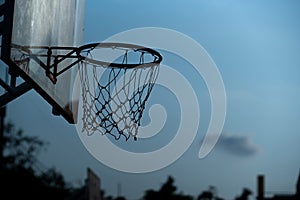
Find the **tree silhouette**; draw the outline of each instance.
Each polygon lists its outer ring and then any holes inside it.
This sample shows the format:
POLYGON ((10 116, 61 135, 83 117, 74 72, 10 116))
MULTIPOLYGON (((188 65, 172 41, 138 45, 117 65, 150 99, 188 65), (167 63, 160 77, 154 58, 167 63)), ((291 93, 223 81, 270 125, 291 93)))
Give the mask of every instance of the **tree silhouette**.
POLYGON ((214 186, 209 186, 208 190, 203 191, 198 197, 197 200, 223 200, 223 198, 220 198, 218 195, 218 191, 216 187, 214 186))
POLYGON ((247 188, 244 188, 241 195, 235 198, 235 200, 248 200, 248 196, 252 194, 252 191, 247 188))
POLYGON ((213 195, 211 191, 203 191, 198 197, 197 199, 200 200, 212 200, 213 199, 213 195))
POLYGON ((170 176, 169 176, 166 182, 166 183, 163 184, 159 191, 159 194, 163 197, 167 197, 165 198, 172 196, 177 189, 175 185, 174 187, 174 179, 170 176))
POLYGON ((175 200, 190 200, 194 199, 190 196, 179 193, 176 193, 177 188, 174 184, 174 180, 170 175, 167 179, 167 180, 161 187, 158 191, 151 190, 147 190, 143 198, 145 200, 154 200, 158 199, 175 200))
POLYGON ((70 190, 67 186, 62 175, 52 168, 44 172, 37 173, 36 169, 37 163, 37 156, 41 149, 45 147, 46 143, 42 141, 37 137, 26 136, 21 129, 16 129, 12 123, 7 123, 4 129, 3 138, 3 160, 1 174, 2 187, 1 192, 2 197, 6 196, 10 199, 65 199, 69 194, 70 190))
POLYGON ((5 125, 3 137, 3 163, 3 167, 7 169, 18 167, 22 167, 27 169, 31 169, 36 161, 37 156, 42 147, 43 147, 47 144, 36 137, 25 136, 21 129, 16 129, 12 122, 5 125))

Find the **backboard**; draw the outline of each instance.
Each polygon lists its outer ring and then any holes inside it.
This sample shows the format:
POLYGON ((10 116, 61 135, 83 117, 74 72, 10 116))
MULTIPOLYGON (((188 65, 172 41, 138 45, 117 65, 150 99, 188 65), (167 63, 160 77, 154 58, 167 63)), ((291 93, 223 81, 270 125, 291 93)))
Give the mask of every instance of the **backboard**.
MULTIPOLYGON (((85 0, 15 0, 12 33, 12 46, 10 54, 11 55, 11 59, 17 68, 21 69, 21 77, 32 85, 37 92, 53 106, 53 110, 56 111, 56 114, 61 114, 69 123, 76 123, 77 109, 76 103, 72 102, 72 94, 75 77, 77 72, 75 67, 62 74, 56 84, 53 84, 45 74, 45 70, 35 61, 30 59, 23 59, 18 49, 12 47, 13 45, 26 46, 41 46, 45 47, 50 46, 79 46, 83 44, 84 18, 85 0)), ((71 61, 66 61, 60 64, 62 65, 66 65, 71 61)), ((34 49, 31 51, 44 51, 40 49, 34 49)), ((48 53, 46 52, 32 52, 35 53, 48 53)), ((64 50, 55 50, 59 52, 64 50)))

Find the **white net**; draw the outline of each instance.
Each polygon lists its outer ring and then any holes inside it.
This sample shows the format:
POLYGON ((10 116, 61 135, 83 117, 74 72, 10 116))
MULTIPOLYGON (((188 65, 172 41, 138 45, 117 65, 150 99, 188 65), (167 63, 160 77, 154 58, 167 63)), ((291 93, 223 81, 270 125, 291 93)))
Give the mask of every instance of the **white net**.
MULTIPOLYGON (((117 140, 124 136, 127 141, 132 136, 135 140, 137 139, 138 129, 141 124, 141 120, 145 106, 157 78, 159 70, 159 63, 144 64, 144 52, 139 55, 138 66, 132 67, 128 67, 129 54, 127 52, 121 56, 121 66, 125 67, 115 67, 92 63, 87 59, 79 63, 79 72, 81 87, 82 109, 82 132, 86 132, 89 136, 99 131, 102 135, 109 134, 113 136, 117 140)), ((90 55, 89 57, 95 58, 90 55)))

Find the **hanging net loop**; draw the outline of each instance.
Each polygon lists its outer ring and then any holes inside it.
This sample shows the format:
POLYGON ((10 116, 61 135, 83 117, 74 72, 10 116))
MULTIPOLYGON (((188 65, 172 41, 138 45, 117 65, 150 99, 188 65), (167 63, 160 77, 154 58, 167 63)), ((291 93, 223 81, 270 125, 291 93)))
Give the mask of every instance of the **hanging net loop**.
POLYGON ((156 51, 152 49, 137 45, 121 43, 97 43, 95 44, 89 44, 78 48, 78 56, 81 60, 78 65, 79 76, 81 85, 82 113, 81 119, 83 125, 81 130, 89 135, 99 132, 104 135, 109 133, 117 140, 124 136, 127 141, 131 137, 137 140, 138 129, 141 124, 141 120, 146 104, 159 73, 159 65, 162 60, 162 56, 156 51))

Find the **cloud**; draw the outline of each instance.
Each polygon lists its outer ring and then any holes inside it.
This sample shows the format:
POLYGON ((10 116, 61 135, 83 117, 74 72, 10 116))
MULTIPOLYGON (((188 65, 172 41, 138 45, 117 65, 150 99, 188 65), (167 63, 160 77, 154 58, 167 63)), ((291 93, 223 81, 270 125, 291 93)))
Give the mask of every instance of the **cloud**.
POLYGON ((222 133, 215 147, 216 148, 224 151, 233 155, 243 157, 247 157, 256 155, 259 151, 259 150, 258 146, 253 143, 252 142, 249 136, 243 135, 236 135, 238 134, 231 135, 226 133, 222 133))
POLYGON ((254 144, 253 144, 249 137, 248 137, 244 135, 234 135, 222 134, 217 144, 217 149, 219 145, 221 149, 223 149, 232 154, 239 156, 252 156, 257 154, 259 149, 257 148, 259 147, 254 144))

